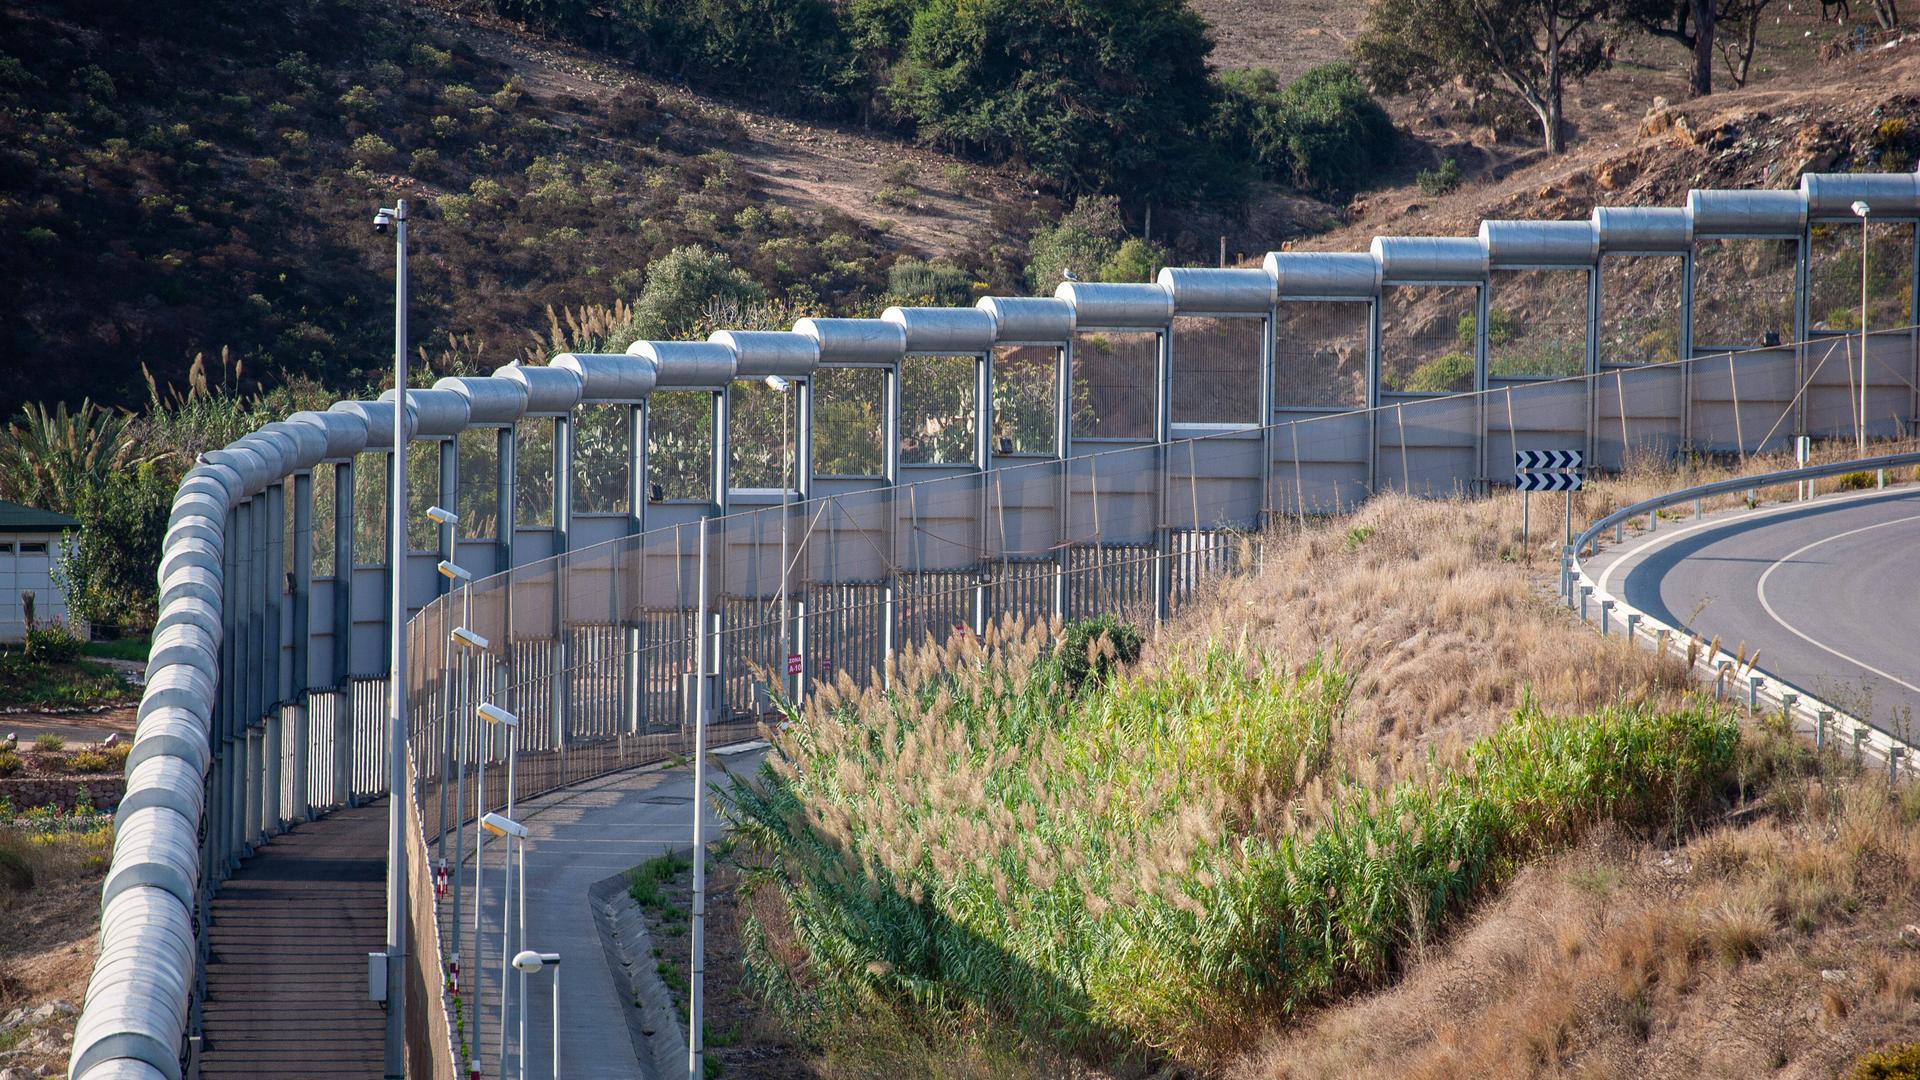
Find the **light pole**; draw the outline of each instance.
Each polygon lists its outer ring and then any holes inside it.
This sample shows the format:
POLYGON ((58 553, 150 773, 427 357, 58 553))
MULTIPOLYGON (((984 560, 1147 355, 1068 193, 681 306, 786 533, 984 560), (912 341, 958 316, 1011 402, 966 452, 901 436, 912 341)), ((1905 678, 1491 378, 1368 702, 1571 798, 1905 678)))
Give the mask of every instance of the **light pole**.
POLYGON ((513 958, 513 965, 521 974, 521 1080, 527 1080, 525 1019, 526 1013, 526 977, 546 967, 553 968, 552 998, 552 1079, 560 1080, 561 1058, 559 972, 561 957, 558 953, 541 953, 526 949, 513 958))
POLYGON ((765 377, 765 384, 782 395, 782 471, 780 541, 780 608, 783 681, 789 702, 795 697, 794 676, 790 669, 790 658, 793 654, 789 580, 789 528, 793 457, 790 432, 790 399, 786 396, 792 385, 790 381, 776 374, 771 374, 765 377))
POLYGON ((1861 321, 1860 336, 1861 346, 1858 414, 1856 424, 1858 455, 1864 457, 1866 448, 1868 311, 1868 270, 1869 236, 1868 228, 1871 206, 1863 200, 1855 200, 1851 206, 1853 213, 1861 219, 1861 321))
POLYGON ((386 1016, 384 1074, 387 1080, 405 1080, 405 1000, 404 965, 407 942, 407 898, 404 800, 407 796, 407 751, 405 587, 407 485, 407 227, 406 200, 399 199, 392 208, 379 208, 373 221, 378 234, 392 230, 395 242, 395 331, 394 338, 393 471, 389 497, 390 553, 389 790, 386 965, 386 1016))
MULTIPOLYGON (((457 784, 455 798, 455 860, 464 847, 464 782, 467 757, 473 753, 475 740, 467 735, 471 722, 466 712, 469 681, 469 653, 477 648, 485 651, 486 640, 463 625, 455 628, 449 637, 461 648, 458 698, 454 705, 459 721, 461 750, 457 759, 457 784)), ((483 833, 477 828, 475 870, 475 963, 471 969, 473 1010, 474 1052, 470 1057, 470 1074, 477 1077, 479 1010, 479 988, 483 971, 478 962, 481 954, 478 927, 481 865, 480 861, 483 833)), ((456 865, 452 877, 452 904, 450 925, 453 942, 451 961, 458 989, 461 956, 460 937, 462 902, 461 878, 456 865)), ((461 619, 464 625, 470 612, 470 596, 465 589, 472 575, 455 564, 442 560, 437 567, 442 574, 461 582, 463 605, 467 610, 461 619)), ((483 748, 477 760, 479 775, 483 781, 485 760, 483 748)), ((476 803, 476 817, 485 810, 483 794, 476 803)), ((480 745, 484 748, 484 731, 478 731, 480 745)))
POLYGON ((709 572, 709 519, 703 516, 698 523, 699 562, 697 576, 695 664, 696 668, 694 778, 694 796, 692 800, 693 860, 693 881, 690 920, 690 980, 688 1037, 689 1041, 688 1080, 704 1080, 704 958, 705 868, 704 827, 701 803, 705 778, 705 729, 709 699, 709 673, 712 641, 708 602, 709 572))
MULTIPOLYGON (((486 813, 481 820, 482 829, 506 840, 507 844, 503 873, 504 888, 502 905, 503 961, 500 1028, 498 1039, 498 1068, 502 1078, 507 1074, 506 1041, 508 994, 508 974, 511 970, 514 956, 508 939, 511 931, 510 911, 513 905, 514 881, 513 877, 515 841, 522 841, 519 866, 520 886, 524 906, 524 841, 528 834, 526 827, 509 817, 496 813, 486 813)), ((524 1019, 523 1015, 521 1053, 524 1059, 524 1019)))
MULTIPOLYGON (((481 1051, 481 1009, 484 975, 484 940, 482 934, 482 894, 484 867, 484 841, 489 829, 485 827, 486 811, 484 783, 487 739, 483 725, 476 784, 476 816, 483 826, 476 829, 476 843, 474 864, 475 894, 473 918, 474 957, 473 961, 474 1013, 469 1060, 473 1076, 478 1077, 481 1051)), ((489 703, 482 703, 476 711, 483 723, 499 726, 509 732, 509 748, 517 737, 518 716, 489 703)), ((501 1049, 504 1054, 505 990, 502 986, 501 1049)), ((503 866, 503 887, 510 893, 510 882, 506 875, 511 868, 510 864, 503 866)), ((503 900, 503 935, 506 922, 506 900, 503 900)), ((512 758, 509 750, 510 775, 512 758)))

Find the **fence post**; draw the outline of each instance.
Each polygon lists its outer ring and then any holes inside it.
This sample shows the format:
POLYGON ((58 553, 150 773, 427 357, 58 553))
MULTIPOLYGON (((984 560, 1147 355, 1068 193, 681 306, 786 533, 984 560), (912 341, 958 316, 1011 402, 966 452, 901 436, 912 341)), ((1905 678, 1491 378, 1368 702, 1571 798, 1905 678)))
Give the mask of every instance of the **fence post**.
POLYGON ((293 805, 298 819, 312 821, 311 769, 312 761, 309 690, 310 685, 311 625, 313 476, 308 469, 294 475, 294 538, 293 569, 289 576, 292 592, 290 619, 292 652, 289 665, 295 747, 293 805))

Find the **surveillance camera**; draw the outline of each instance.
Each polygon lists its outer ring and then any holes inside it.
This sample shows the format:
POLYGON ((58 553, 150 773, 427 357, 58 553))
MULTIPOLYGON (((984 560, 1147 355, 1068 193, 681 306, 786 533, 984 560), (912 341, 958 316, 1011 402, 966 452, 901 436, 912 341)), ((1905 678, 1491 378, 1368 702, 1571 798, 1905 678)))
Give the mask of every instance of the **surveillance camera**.
POLYGON ((377 234, 384 235, 388 232, 393 220, 392 212, 388 209, 382 208, 376 212, 373 224, 377 234))

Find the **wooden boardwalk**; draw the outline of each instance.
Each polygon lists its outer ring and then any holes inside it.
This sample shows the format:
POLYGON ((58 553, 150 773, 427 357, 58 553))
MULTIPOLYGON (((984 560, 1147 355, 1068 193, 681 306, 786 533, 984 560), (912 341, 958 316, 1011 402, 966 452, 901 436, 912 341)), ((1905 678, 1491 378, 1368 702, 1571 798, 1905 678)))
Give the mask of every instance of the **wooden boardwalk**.
POLYGON ((379 1077, 383 1073, 385 1012, 367 997, 367 953, 384 948, 387 804, 383 801, 339 811, 268 841, 220 889, 213 904, 203 1028, 202 1075, 206 1077, 379 1077))

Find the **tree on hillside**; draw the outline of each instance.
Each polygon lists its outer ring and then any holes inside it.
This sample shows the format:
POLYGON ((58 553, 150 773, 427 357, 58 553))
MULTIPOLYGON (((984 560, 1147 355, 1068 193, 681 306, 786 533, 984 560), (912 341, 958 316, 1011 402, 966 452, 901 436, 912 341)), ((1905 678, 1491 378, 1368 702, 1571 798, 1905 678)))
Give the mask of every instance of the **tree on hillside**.
POLYGON ((1478 90, 1504 89, 1523 99, 1539 119, 1548 152, 1564 152, 1562 101, 1564 84, 1600 69, 1608 62, 1599 22, 1615 10, 1620 0, 1379 0, 1369 13, 1355 52, 1364 72, 1376 87, 1388 92, 1434 89, 1457 79, 1478 90))
MULTIPOLYGON (((997 159, 1020 162, 1041 180, 1070 195, 1106 190, 1150 197, 1174 190, 1190 195, 1195 185, 1218 177, 1205 158, 1210 145, 1197 135, 1207 124, 1215 93, 1205 61, 1212 47, 1204 21, 1181 0, 916 0, 906 40, 893 62, 885 94, 892 107, 913 120, 923 136, 997 159)), ((874 5, 898 17, 899 5, 874 5)))
POLYGON ((1693 55, 1689 83, 1692 93, 1699 97, 1712 93, 1713 62, 1716 51, 1721 53, 1736 84, 1744 86, 1761 16, 1773 0, 1624 0, 1615 16, 1624 25, 1680 44, 1693 55), (1721 35, 1723 26, 1734 32, 1721 35))

